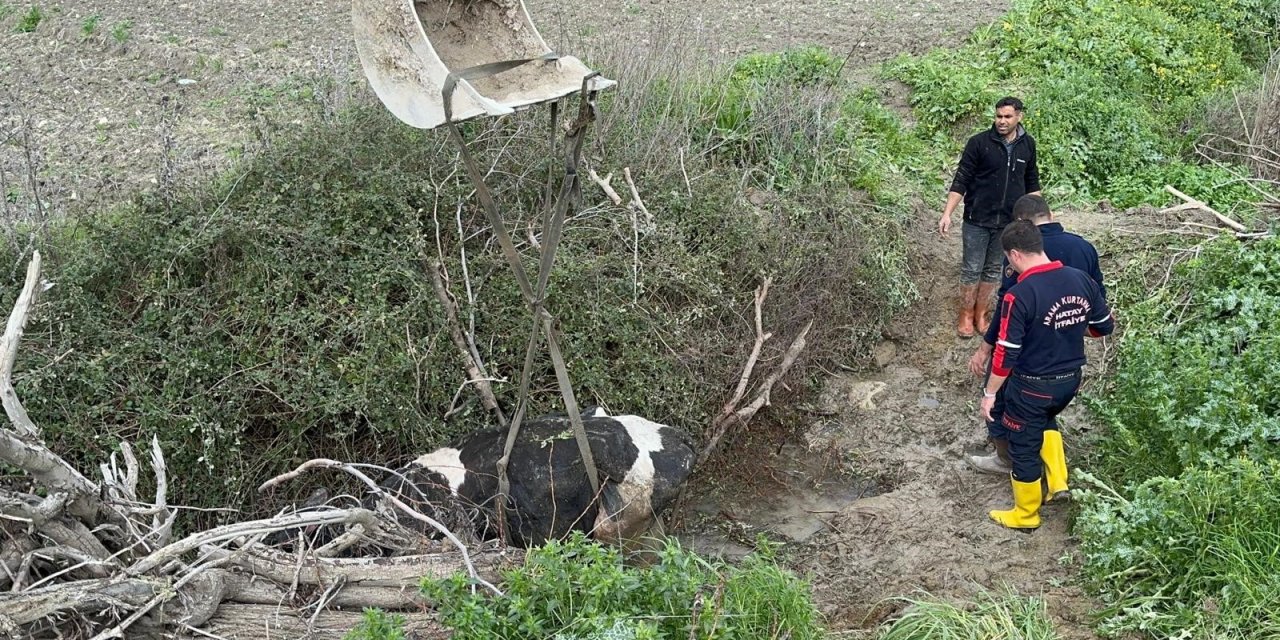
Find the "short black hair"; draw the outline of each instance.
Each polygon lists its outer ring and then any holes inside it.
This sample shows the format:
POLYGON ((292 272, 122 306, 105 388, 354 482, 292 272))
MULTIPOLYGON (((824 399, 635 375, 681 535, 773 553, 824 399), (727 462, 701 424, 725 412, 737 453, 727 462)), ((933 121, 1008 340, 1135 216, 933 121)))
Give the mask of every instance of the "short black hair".
POLYGON ((1028 194, 1019 198, 1015 203, 1013 207, 1013 215, 1015 220, 1029 220, 1033 221, 1047 218, 1051 215, 1051 211, 1045 200, 1042 196, 1034 194, 1028 194))
POLYGON ((1021 112, 1025 109, 1023 103, 1018 97, 1006 96, 998 101, 995 106, 996 110, 1008 106, 1012 106, 1017 112, 1021 112))
POLYGON ((1027 220, 1018 220, 1009 224, 1002 233, 1000 237, 1002 248, 1005 252, 1016 250, 1026 254, 1043 253, 1043 242, 1042 235, 1034 223, 1027 220))

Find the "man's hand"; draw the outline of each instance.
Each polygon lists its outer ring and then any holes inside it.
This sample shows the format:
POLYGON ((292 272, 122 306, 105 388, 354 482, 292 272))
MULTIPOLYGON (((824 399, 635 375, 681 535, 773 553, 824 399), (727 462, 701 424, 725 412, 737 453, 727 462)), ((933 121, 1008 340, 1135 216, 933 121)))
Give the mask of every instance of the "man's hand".
POLYGON ((971 357, 968 363, 968 369, 974 376, 981 377, 985 377, 987 370, 987 364, 989 363, 993 350, 992 346, 988 344, 985 341, 980 344, 971 357))
POLYGON ((938 224, 939 234, 945 237, 948 233, 951 226, 951 216, 950 212, 944 212, 940 218, 938 224))
POLYGON ((995 402, 995 397, 988 397, 984 394, 979 406, 979 414, 988 423, 993 421, 992 412, 995 402))

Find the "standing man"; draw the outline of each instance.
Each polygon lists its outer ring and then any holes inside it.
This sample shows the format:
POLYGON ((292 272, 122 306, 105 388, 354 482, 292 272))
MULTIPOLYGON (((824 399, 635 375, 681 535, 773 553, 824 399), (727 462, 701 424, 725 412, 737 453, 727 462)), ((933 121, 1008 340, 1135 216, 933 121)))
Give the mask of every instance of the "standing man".
POLYGON ((1035 140, 1022 128, 1023 102, 1015 97, 1004 97, 996 103, 994 124, 990 130, 972 136, 965 145, 939 224, 940 234, 944 236, 950 231, 952 211, 963 201, 964 209, 962 228, 962 263, 958 309, 957 336, 967 339, 987 330, 990 319, 992 294, 999 283, 1001 271, 1000 231, 1012 221, 1012 205, 1023 195, 1041 193, 1037 166, 1035 140))
POLYGON ((1043 240, 1035 225, 1027 220, 1010 223, 1001 236, 1001 245, 1011 266, 1019 273, 1017 283, 1005 293, 1001 302, 996 346, 993 354, 991 372, 983 390, 979 414, 989 422, 998 421, 1008 435, 1014 508, 989 512, 992 519, 1009 529, 1036 529, 1040 523, 1039 511, 1042 501, 1040 480, 1042 473, 1041 454, 1045 429, 1074 398, 1081 381, 1081 368, 1085 363, 1084 336, 1099 337, 1108 335, 1115 329, 1110 310, 1098 284, 1087 274, 1046 257, 1043 240), (996 397, 1004 385, 1004 414, 996 416, 993 411, 996 397))
MULTIPOLYGON (((1053 220, 1053 215, 1044 198, 1038 195, 1027 195, 1018 199, 1012 210, 1015 220, 1027 220, 1035 224, 1041 235, 1045 253, 1048 258, 1085 272, 1097 283, 1102 294, 1106 294, 1096 248, 1082 237, 1065 231, 1061 225, 1053 220)), ((1062 437, 1055 419, 1046 426, 1042 455, 1048 492, 1047 501, 1068 490, 1065 453, 1062 437)), ((1008 453, 1007 431, 997 422, 987 422, 988 436, 995 452, 987 456, 967 456, 968 464, 979 471, 1006 476, 1013 470, 1008 453)), ((968 363, 970 372, 979 377, 985 377, 997 339, 998 324, 992 324, 968 363)), ((1016 284, 1016 275, 1011 268, 1005 268, 997 299, 1002 299, 1005 293, 1016 284)), ((993 414, 999 417, 1004 411, 1003 388, 995 401, 993 414)))

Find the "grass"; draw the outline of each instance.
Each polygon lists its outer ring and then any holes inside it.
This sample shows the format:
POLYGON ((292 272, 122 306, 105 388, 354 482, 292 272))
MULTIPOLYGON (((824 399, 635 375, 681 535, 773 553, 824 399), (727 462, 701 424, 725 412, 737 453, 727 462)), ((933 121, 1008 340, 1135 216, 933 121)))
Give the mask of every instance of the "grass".
POLYGON ((45 16, 40 7, 33 5, 20 19, 15 27, 15 31, 21 33, 29 33, 35 31, 45 16))
POLYGON ((101 16, 97 14, 88 15, 82 22, 81 27, 81 32, 84 37, 89 37, 96 33, 101 20, 101 16))
POLYGON ((111 32, 112 39, 119 44, 123 45, 130 39, 133 26, 133 22, 128 20, 115 23, 112 27, 111 32))
POLYGON ((1047 614, 1044 599, 1033 596, 1024 596, 1009 592, 1001 594, 983 593, 972 605, 962 606, 929 596, 914 599, 908 598, 903 599, 909 606, 898 619, 891 623, 879 636, 879 640, 1060 640, 1047 614))

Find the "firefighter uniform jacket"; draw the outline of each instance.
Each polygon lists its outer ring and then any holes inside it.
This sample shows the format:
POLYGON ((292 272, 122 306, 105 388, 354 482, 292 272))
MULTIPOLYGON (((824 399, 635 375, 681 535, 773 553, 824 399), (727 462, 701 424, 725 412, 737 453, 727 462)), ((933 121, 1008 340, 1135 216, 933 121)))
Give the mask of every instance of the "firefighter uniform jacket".
MULTIPOLYGON (((1061 261, 1065 266, 1076 268, 1090 275, 1099 286, 1104 297, 1106 292, 1097 251, 1093 245, 1082 237, 1065 231, 1061 224, 1054 222, 1038 225, 1044 244, 1044 253, 1051 260, 1061 261)), ((996 300, 1002 300, 1005 293, 1017 283, 1017 275, 1008 264, 1006 259, 1001 286, 997 293, 996 300)), ((999 323, 991 322, 984 337, 987 344, 995 346, 999 323)))
POLYGON ((1088 274, 1055 261, 1025 270, 1019 277, 1018 282, 1002 297, 997 340, 992 362, 992 374, 1006 377, 1012 373, 1032 377, 1047 376, 1075 371, 1085 364, 1084 339, 1086 332, 1093 337, 1109 335, 1115 327, 1107 302, 1098 285, 1088 274))

